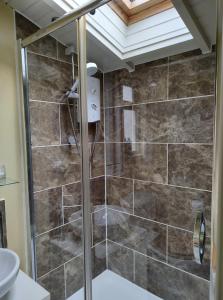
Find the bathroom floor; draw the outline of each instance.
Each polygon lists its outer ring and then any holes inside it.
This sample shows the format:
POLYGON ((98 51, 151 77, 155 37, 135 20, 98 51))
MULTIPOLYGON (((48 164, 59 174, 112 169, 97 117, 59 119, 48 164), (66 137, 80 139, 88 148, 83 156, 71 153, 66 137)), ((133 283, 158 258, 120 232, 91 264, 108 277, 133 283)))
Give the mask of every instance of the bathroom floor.
MULTIPOLYGON (((106 270, 93 280, 93 300, 151 300, 160 300, 160 298, 152 294, 138 286, 125 279, 111 271, 106 270)), ((83 288, 67 299, 69 300, 84 300, 83 292, 83 288)))

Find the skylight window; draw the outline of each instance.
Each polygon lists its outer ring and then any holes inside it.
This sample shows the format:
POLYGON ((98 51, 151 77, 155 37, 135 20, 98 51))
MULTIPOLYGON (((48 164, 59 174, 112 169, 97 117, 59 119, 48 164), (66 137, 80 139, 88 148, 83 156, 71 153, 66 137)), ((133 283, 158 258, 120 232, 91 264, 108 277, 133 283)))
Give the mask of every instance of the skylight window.
POLYGON ((135 23, 144 19, 148 17, 162 12, 173 7, 171 0, 113 0, 113 1, 109 3, 110 7, 115 11, 124 22, 128 25, 135 23))

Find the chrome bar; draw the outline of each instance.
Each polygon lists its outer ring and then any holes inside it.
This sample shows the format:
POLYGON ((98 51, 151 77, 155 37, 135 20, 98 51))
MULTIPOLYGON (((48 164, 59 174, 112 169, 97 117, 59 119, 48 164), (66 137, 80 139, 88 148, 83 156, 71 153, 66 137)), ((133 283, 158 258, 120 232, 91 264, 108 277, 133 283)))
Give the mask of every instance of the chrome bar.
POLYGON ((201 264, 202 264, 205 250, 206 231, 206 228, 204 215, 202 211, 198 211, 196 214, 194 227, 193 240, 193 250, 194 256, 196 263, 201 264))
POLYGON ((84 288, 85 300, 92 300, 92 279, 91 256, 91 225, 91 213, 90 190, 90 166, 89 153, 88 130, 88 117, 87 94, 87 72, 86 65, 87 61, 86 54, 86 19, 84 15, 77 21, 78 35, 78 71, 80 82, 80 89, 79 87, 80 99, 79 104, 80 110, 81 148, 81 176, 82 182, 81 186, 82 200, 83 224, 84 264, 84 288))
POLYGON ((223 296, 223 258, 223 0, 218 0, 217 15, 217 52, 216 75, 216 114, 215 129, 214 158, 213 181, 212 206, 212 233, 211 256, 211 275, 210 296, 210 300, 220 300, 223 296))
POLYGON ((59 18, 47 26, 43 28, 42 28, 35 33, 26 38, 22 40, 22 47, 26 47, 40 39, 63 27, 72 22, 83 16, 93 10, 111 1, 111 0, 93 0, 89 1, 89 2, 77 9, 75 9, 59 18))
MULTIPOLYGON (((29 201, 27 204, 29 207, 30 228, 31 240, 30 239, 31 246, 31 265, 30 267, 33 279, 37 280, 36 256, 35 233, 35 221, 34 214, 35 216, 34 208, 35 210, 34 203, 34 198, 33 181, 32 154, 31 131, 30 119, 29 102, 29 82, 28 77, 27 54, 27 49, 20 46, 21 52, 22 81, 23 85, 23 90, 24 110, 23 108, 24 113, 24 117, 26 126, 25 130, 26 148, 26 163, 28 178, 27 177, 28 185, 28 189, 27 194, 28 192, 29 201)), ((21 46, 21 41, 20 44, 21 46)))

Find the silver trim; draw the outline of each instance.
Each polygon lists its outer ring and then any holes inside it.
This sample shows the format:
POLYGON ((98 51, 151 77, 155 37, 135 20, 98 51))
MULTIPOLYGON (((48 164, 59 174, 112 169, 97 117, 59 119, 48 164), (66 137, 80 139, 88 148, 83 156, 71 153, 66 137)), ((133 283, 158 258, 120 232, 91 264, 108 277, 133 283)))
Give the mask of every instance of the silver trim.
POLYGON ((42 38, 63 27, 81 17, 93 10, 111 1, 111 0, 92 0, 87 3, 79 8, 80 9, 75 9, 59 18, 47 26, 43 28, 42 28, 35 33, 26 38, 22 40, 22 47, 26 47, 36 41, 42 38))
POLYGON ((33 188, 32 158, 31 127, 30 122, 29 99, 29 82, 28 77, 27 54, 27 49, 22 47, 21 52, 22 75, 23 87, 24 112, 25 119, 26 129, 25 127, 26 133, 26 146, 27 164, 28 182, 29 204, 30 229, 31 237, 31 270, 33 279, 37 280, 36 257, 35 233, 35 225, 34 214, 35 216, 34 207, 34 201, 33 197, 34 193, 33 188))
POLYGON ((204 216, 202 212, 198 211, 195 218, 194 230, 193 239, 193 249, 195 260, 198 264, 202 264, 205 250, 205 249, 206 229, 204 216))
POLYGON ((221 300, 223 293, 223 223, 223 182, 222 184, 223 176, 223 136, 222 132, 223 124, 223 0, 218 0, 217 7, 217 52, 216 75, 216 110, 214 156, 213 181, 212 206, 212 225, 211 258, 211 275, 210 296, 210 300, 221 300))
POLYGON ((90 167, 89 152, 88 129, 88 119, 87 96, 87 71, 86 66, 87 62, 86 55, 86 20, 84 15, 77 21, 78 37, 78 71, 80 83, 79 91, 80 95, 79 107, 80 111, 80 126, 81 132, 80 136, 81 146, 81 176, 82 182, 81 186, 82 198, 83 224, 84 258, 84 290, 85 300, 92 300, 92 279, 91 256, 91 234, 92 230, 91 219, 91 212, 90 189, 90 167))

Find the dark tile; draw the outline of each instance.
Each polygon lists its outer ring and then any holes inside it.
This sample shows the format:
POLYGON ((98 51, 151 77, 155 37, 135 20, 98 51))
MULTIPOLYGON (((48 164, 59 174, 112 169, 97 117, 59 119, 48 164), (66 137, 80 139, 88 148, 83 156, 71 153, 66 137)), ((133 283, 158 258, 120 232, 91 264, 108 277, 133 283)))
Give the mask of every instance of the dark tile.
POLYGON ((63 205, 66 206, 81 206, 81 182, 77 182, 75 183, 74 183, 63 186, 63 205))
POLYGON ((109 241, 107 242, 108 268, 108 269, 127 279, 131 281, 133 281, 133 255, 134 255, 132 250, 126 248, 109 241))
POLYGON ((99 275, 106 270, 106 241, 105 241, 102 243, 98 244, 92 248, 91 252, 92 258, 92 277, 94 278, 99 275))
POLYGON ((91 143, 90 148, 90 159, 91 173, 91 177, 95 177, 104 175, 105 174, 104 157, 104 143, 95 143, 94 147, 91 143))
POLYGON ((68 224, 41 235, 36 238, 37 267, 37 273, 39 277, 47 273, 53 269, 56 268, 67 261, 80 254, 82 250, 82 221, 81 219, 68 224))
MULTIPOLYGON (((65 222, 69 222, 70 221, 78 218, 82 215, 81 192, 81 184, 82 183, 78 182, 63 187, 63 196, 64 214, 65 222)), ((92 211, 96 211, 105 207, 105 178, 103 177, 96 177, 98 178, 91 179, 90 182, 90 194, 92 209, 92 211)))
POLYGON ((211 190, 212 184, 212 155, 213 147, 210 145, 194 145, 187 144, 183 145, 168 145, 168 159, 169 157, 168 166, 168 176, 170 184, 182 186, 202 189, 211 190))
POLYGON ((46 188, 59 186, 80 180, 80 158, 76 150, 75 146, 56 146, 54 147, 48 147, 34 148, 32 152, 33 160, 33 171, 34 187, 35 191, 41 190, 46 188))
POLYGON ((210 235, 211 231, 211 192, 201 191, 186 188, 182 188, 164 185, 135 181, 134 186, 134 213, 139 216, 178 227, 188 230, 193 231, 196 213, 198 210, 203 211, 206 220, 207 234, 210 235))
POLYGON ((162 260, 166 260, 166 226, 155 223, 151 221, 139 218, 128 214, 115 211, 108 209, 107 222, 107 236, 109 240, 113 241, 150 256, 162 260))
POLYGON ((61 143, 63 144, 67 144, 74 143, 74 139, 79 145, 80 141, 80 129, 78 121, 78 111, 77 106, 73 105, 62 104, 61 106, 60 104, 60 116, 61 136, 61 143))
POLYGON ((200 49, 196 49, 196 50, 189 51, 175 55, 169 57, 169 61, 170 63, 173 62, 184 60, 191 59, 189 58, 194 58, 201 55, 202 53, 200 49))
POLYGON ((108 73, 105 74, 105 95, 105 106, 108 107, 108 106, 129 105, 130 102, 134 103, 138 103, 154 101, 160 100, 167 99, 167 76, 168 72, 167 59, 164 59, 156 61, 139 65, 136 66, 135 71, 130 73, 124 69, 108 73), (124 87, 132 88, 132 101, 126 101, 123 91, 124 87))
MULTIPOLYGON (((72 57, 71 55, 67 55, 65 54, 65 50, 68 48, 62 44, 58 42, 57 43, 57 48, 58 54, 57 58, 60 60, 65 61, 71 63, 72 63, 72 57)), ((77 64, 77 54, 75 53, 73 57, 74 63, 77 67, 78 62, 77 64)))
POLYGON ((46 103, 35 101, 30 101, 30 116, 31 130, 31 134, 32 146, 55 145, 60 144, 60 139, 59 116, 59 105, 50 103, 46 103))
POLYGON ((83 274, 84 264, 82 255, 79 256, 70 261, 65 264, 65 270, 66 290, 66 298, 70 297, 71 296, 76 292, 83 287, 83 274))
POLYGON ((107 175, 111 175, 143 180, 147 181, 151 181, 161 183, 166 183, 167 167, 167 150, 166 145, 152 144, 138 143, 128 144, 113 143, 115 144, 110 143, 106 145, 106 153, 107 175))
POLYGON ((107 210, 103 209, 102 210, 94 212, 92 215, 92 220, 93 238, 93 245, 94 245, 105 240, 106 238, 106 211, 107 210))
POLYGON ((92 207, 92 211, 96 211, 105 207, 105 178, 103 175, 102 177, 98 177, 90 180, 90 195, 92 207))
POLYGON ((126 106, 125 107, 117 108, 109 108, 105 109, 105 118, 106 122, 105 127, 106 129, 105 134, 107 143, 108 142, 134 142, 133 135, 133 114, 132 107, 126 106))
POLYGON ((136 83, 136 87, 134 91, 134 102, 137 103, 154 101, 163 100, 167 99, 167 85, 168 69, 167 60, 160 60, 150 63, 146 63, 141 65, 137 65, 135 69, 134 75, 136 83))
POLYGON ((39 234, 50 230, 61 225, 62 225, 63 221, 62 214, 62 189, 60 186, 59 188, 51 189, 40 192, 35 193, 34 196, 34 202, 35 210, 34 208, 35 216, 36 234, 38 235, 39 234))
POLYGON ((64 270, 64 266, 62 266, 58 268, 38 279, 38 283, 43 287, 50 292, 51 300, 65 300, 65 289, 64 270))
POLYGON ((208 98, 186 99, 188 100, 161 102, 134 106, 133 112, 135 115, 135 140, 139 142, 151 142, 174 143, 213 143, 214 109, 214 97, 206 97, 208 98))
POLYGON ((69 207, 65 207, 63 208, 64 220, 64 224, 69 223, 82 217, 82 207, 80 206, 71 206, 69 207))
MULTIPOLYGON (((179 229, 168 227, 168 263, 178 268, 189 272, 204 278, 208 280, 210 279, 210 252, 208 251, 211 245, 207 245, 203 262, 202 264, 196 263, 193 252, 193 233, 184 231, 179 229)), ((207 238, 206 243, 211 242, 207 238)))
POLYGON ((132 90, 132 102, 134 102, 134 90, 136 86, 135 80, 134 77, 134 73, 130 73, 125 69, 121 69, 123 70, 120 70, 104 74, 104 99, 105 107, 111 107, 121 105, 131 105, 130 101, 124 97, 123 92, 123 88, 127 87, 132 90))
POLYGON ((29 53, 28 56, 29 80, 29 95, 30 99, 34 100, 38 100, 56 102, 65 102, 64 98, 65 92, 71 88, 72 82, 72 69, 71 65, 63 62, 29 53))
MULTIPOLYGON (((44 37, 28 46, 28 50, 39 54, 48 56, 54 58, 58 57, 57 56, 57 52, 56 43, 57 43, 55 39, 48 35, 48 36, 44 37)), ((21 38, 22 39, 23 39, 36 32, 40 29, 39 28, 27 19, 18 13, 15 14, 16 18, 16 27, 17 39, 21 38)))
POLYGON ((143 255, 136 253, 135 256, 135 283, 143 288, 147 289, 150 292, 166 300, 171 300, 175 299, 184 300, 198 300, 202 299, 209 300, 209 282, 205 280, 176 269, 157 261, 155 261, 143 255))
POLYGON ((106 182, 107 186, 106 190, 107 194, 107 206, 114 209, 126 211, 132 213, 133 211, 133 179, 117 178, 108 176, 106 182))
MULTIPOLYGON (((72 295, 80 289, 83 288, 83 277, 84 263, 83 256, 81 255, 66 263, 65 266, 66 291, 66 296, 67 298, 72 295)), ((91 249, 92 261, 92 278, 96 277, 104 271, 105 271, 106 267, 106 242, 99 244, 91 249)))
POLYGON ((215 78, 215 57, 212 53, 211 55, 205 55, 197 56, 193 58, 187 60, 171 63, 169 67, 169 99, 178 98, 197 96, 207 95, 214 94, 215 84, 214 82, 215 78))

